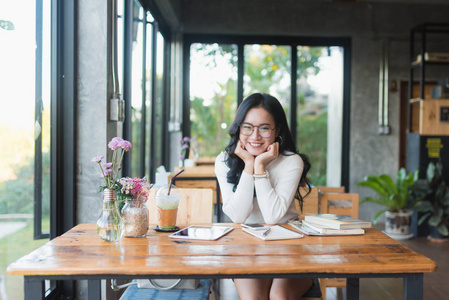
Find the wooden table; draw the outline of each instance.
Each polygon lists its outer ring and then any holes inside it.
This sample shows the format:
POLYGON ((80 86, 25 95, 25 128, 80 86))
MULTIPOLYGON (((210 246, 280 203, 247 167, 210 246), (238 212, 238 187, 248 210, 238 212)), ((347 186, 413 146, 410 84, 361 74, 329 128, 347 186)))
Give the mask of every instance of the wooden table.
POLYGON ((215 164, 216 156, 212 157, 199 157, 198 160, 195 160, 194 163, 195 166, 208 166, 206 165, 213 166, 215 164))
POLYGON ((306 236, 302 239, 271 241, 265 242, 243 232, 238 224, 226 224, 237 228, 230 233, 217 241, 198 241, 169 239, 166 233, 159 233, 150 229, 146 238, 125 238, 117 244, 104 242, 97 237, 94 224, 80 224, 61 236, 56 238, 9 265, 7 272, 11 275, 24 275, 25 299, 39 299, 44 293, 44 279, 55 280, 88 280, 88 299, 100 299, 100 279, 167 278, 191 278, 286 277, 307 278, 340 277, 347 278, 347 299, 359 299, 359 278, 399 277, 403 278, 404 299, 423 299, 423 273, 436 271, 436 262, 412 250, 374 228, 367 229, 365 236, 316 237, 306 236))

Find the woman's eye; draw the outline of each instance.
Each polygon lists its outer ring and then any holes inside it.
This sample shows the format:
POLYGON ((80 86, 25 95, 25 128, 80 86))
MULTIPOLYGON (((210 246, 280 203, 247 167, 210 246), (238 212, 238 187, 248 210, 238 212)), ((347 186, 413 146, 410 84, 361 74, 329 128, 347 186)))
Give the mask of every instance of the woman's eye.
POLYGON ((245 130, 252 130, 252 126, 246 125, 244 125, 243 128, 245 130))
POLYGON ((269 131, 270 129, 271 128, 267 127, 263 126, 265 127, 260 127, 260 130, 263 131, 269 131))

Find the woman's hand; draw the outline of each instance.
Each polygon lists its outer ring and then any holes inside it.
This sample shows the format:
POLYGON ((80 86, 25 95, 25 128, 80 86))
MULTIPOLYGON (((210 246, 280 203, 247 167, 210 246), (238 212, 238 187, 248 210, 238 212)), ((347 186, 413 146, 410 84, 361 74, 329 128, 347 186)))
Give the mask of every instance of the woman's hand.
POLYGON ((238 157, 242 159, 245 164, 245 166, 244 170, 249 174, 253 174, 254 162, 254 156, 249 153, 246 149, 243 143, 239 140, 236 147, 234 152, 238 157))
POLYGON ((265 166, 270 162, 279 156, 279 144, 278 142, 274 142, 274 143, 268 146, 267 151, 259 155, 255 158, 254 167, 254 173, 257 174, 261 174, 265 172, 265 166))

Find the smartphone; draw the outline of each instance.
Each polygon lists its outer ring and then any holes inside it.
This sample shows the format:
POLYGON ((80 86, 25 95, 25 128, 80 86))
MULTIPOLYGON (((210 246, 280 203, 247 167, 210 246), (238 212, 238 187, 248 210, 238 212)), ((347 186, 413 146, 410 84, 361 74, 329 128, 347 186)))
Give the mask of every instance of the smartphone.
POLYGON ((254 230, 258 230, 265 231, 269 229, 269 226, 266 226, 258 223, 244 224, 244 223, 240 225, 243 227, 248 228, 254 230))

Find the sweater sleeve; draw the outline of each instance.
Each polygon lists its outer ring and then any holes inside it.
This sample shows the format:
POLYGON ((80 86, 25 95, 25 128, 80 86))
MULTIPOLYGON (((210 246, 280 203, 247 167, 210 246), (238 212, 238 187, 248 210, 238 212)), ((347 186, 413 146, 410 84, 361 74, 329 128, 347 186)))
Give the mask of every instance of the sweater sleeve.
POLYGON ((223 212, 235 223, 244 223, 247 219, 253 210, 254 188, 254 180, 252 175, 242 172, 236 191, 233 193, 233 184, 227 182, 227 174, 229 170, 225 162, 226 154, 223 152, 217 156, 215 163, 215 171, 219 184, 221 192, 223 204, 223 212))
POLYGON ((282 218, 286 215, 292 205, 296 191, 297 190, 303 169, 303 161, 299 155, 291 155, 285 157, 281 164, 272 167, 269 179, 260 179, 255 182, 255 187, 257 200, 262 216, 267 224, 275 224, 280 222, 282 218))

